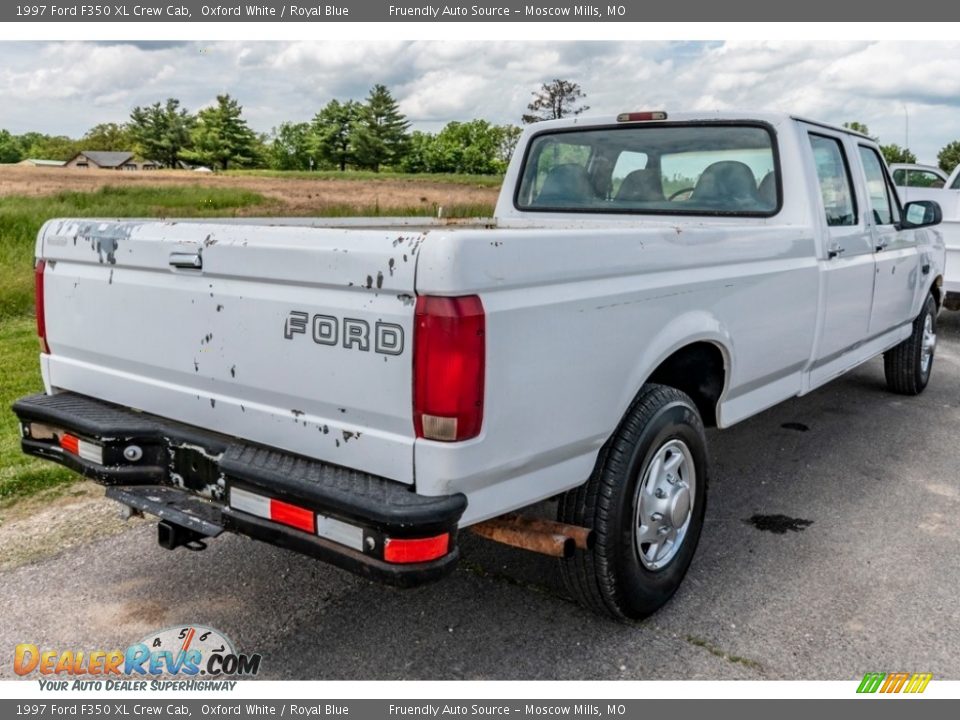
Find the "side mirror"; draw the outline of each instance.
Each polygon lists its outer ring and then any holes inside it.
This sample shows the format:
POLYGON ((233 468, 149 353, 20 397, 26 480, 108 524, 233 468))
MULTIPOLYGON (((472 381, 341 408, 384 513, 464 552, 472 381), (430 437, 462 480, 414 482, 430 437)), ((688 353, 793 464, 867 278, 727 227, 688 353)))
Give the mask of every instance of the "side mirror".
POLYGON ((903 209, 903 221, 900 226, 905 229, 910 229, 926 227, 936 225, 942 223, 942 211, 938 202, 927 200, 908 202, 903 209))

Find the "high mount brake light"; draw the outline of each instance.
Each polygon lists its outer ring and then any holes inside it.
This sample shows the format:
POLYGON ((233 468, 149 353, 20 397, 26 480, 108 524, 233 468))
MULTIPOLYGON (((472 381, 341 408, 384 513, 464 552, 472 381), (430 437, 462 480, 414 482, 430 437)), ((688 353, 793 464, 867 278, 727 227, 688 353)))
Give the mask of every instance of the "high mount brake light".
POLYGON ((636 112, 622 113, 617 116, 617 122, 655 121, 667 119, 667 113, 663 111, 645 111, 643 112, 636 112))

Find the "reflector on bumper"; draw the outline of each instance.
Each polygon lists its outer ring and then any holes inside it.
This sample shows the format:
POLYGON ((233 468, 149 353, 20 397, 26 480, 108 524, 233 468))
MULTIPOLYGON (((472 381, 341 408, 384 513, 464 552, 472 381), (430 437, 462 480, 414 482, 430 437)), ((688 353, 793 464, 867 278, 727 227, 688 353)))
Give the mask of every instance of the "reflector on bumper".
POLYGON ((59 438, 59 444, 62 449, 90 462, 103 465, 103 449, 101 445, 81 439, 68 433, 62 433, 59 438))
POLYGON ((425 562, 439 558, 446 554, 449 548, 449 532, 434 537, 413 539, 399 538, 387 538, 384 550, 384 560, 391 563, 402 564, 425 562))
POLYGON ((230 506, 235 509, 269 520, 312 533, 314 529, 314 515, 312 511, 295 505, 238 488, 234 487, 230 489, 230 506))
MULTIPOLYGON (((369 555, 377 545, 375 538, 371 540, 369 546, 365 546, 365 528, 311 510, 237 487, 231 487, 229 493, 229 504, 231 508, 268 520, 286 525, 307 532, 369 555)), ((382 558, 385 562, 396 564, 410 564, 428 562, 442 557, 450 552, 450 532, 426 538, 399 538, 383 537, 382 558)))
POLYGON ((321 537, 346 546, 359 551, 363 551, 363 540, 364 534, 362 528, 318 513, 316 519, 316 534, 321 537))

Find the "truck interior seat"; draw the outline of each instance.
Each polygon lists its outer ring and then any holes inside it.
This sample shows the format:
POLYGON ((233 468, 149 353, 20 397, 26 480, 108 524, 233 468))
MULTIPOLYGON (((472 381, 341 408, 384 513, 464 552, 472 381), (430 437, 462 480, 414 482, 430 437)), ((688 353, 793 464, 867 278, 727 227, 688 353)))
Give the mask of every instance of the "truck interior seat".
POLYGON ((738 209, 750 204, 760 205, 760 201, 756 181, 752 171, 746 164, 738 161, 727 160, 716 162, 706 167, 697 182, 691 196, 691 201, 699 201, 721 206, 728 206, 732 209, 738 209))
POLYGON ((758 192, 761 202, 766 207, 772 209, 776 207, 777 201, 777 197, 776 178, 775 173, 772 171, 766 174, 762 179, 759 185, 758 192))
POLYGON ((596 199, 595 192, 586 170, 580 165, 573 163, 557 165, 549 171, 545 179, 544 184, 536 199, 536 205, 548 205, 584 203, 596 199))
POLYGON ((661 202, 666 199, 662 187, 660 170, 652 168, 634 170, 624 178, 616 194, 616 200, 623 201, 638 201, 661 202))

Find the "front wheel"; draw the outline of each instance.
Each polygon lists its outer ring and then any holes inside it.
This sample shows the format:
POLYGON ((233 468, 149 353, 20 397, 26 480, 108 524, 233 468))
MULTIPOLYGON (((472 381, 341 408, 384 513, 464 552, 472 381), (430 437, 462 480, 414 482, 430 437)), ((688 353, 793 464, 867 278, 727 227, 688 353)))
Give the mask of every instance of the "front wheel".
POLYGON ((932 368, 937 338, 937 304, 932 294, 927 296, 921 311, 913 323, 912 335, 884 354, 884 370, 888 389, 895 393, 905 395, 916 395, 922 392, 928 383, 932 368))
POLYGON ((596 535, 595 547, 560 562, 566 589, 582 604, 595 611, 621 619, 641 618, 653 613, 671 599, 687 571, 697 545, 704 519, 708 473, 708 459, 703 425, 696 407, 687 394, 668 386, 648 384, 643 387, 605 449, 592 477, 586 484, 563 495, 558 508, 559 521, 592 528, 596 535))

